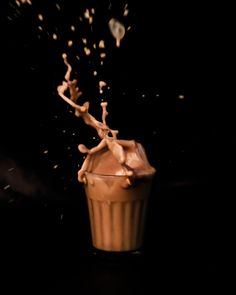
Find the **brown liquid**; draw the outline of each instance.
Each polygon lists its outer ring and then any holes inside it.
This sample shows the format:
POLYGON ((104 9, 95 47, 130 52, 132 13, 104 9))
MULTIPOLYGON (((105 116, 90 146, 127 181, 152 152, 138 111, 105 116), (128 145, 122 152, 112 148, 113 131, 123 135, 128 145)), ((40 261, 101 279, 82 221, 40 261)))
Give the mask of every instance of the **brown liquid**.
POLYGON ((126 159, 123 165, 119 164, 116 159, 108 148, 104 148, 95 154, 87 156, 87 170, 84 174, 85 190, 87 197, 89 211, 93 245, 99 249, 109 251, 130 251, 140 248, 142 244, 145 224, 147 204, 150 190, 151 182, 155 169, 149 165, 143 147, 139 144, 134 142, 131 146, 124 148, 126 159), (126 172, 127 166, 132 172, 132 176, 128 177, 126 172))
POLYGON ((117 140, 118 131, 110 129, 106 124, 107 108, 107 102, 101 103, 102 111, 102 123, 95 119, 89 112, 89 103, 87 102, 81 106, 75 103, 81 94, 79 90, 76 86, 77 80, 70 81, 70 76, 72 69, 64 53, 63 58, 68 69, 65 77, 65 81, 58 88, 58 92, 61 97, 75 109, 75 115, 82 118, 86 124, 95 128, 101 140, 99 144, 91 149, 83 145, 79 145, 80 152, 87 154, 84 163, 78 173, 78 180, 84 183, 88 203, 93 244, 98 249, 109 251, 129 251, 137 249, 142 245, 147 203, 152 179, 155 173, 155 169, 149 163, 144 149, 141 144, 131 140, 117 140), (69 89, 70 99, 64 94, 69 89))
POLYGON ((135 185, 125 188, 124 185, 126 182, 126 177, 122 176, 112 176, 98 175, 90 173, 86 173, 87 182, 85 186, 89 211, 93 245, 97 248, 106 251, 129 251, 137 249, 142 246, 145 223, 146 217, 147 205, 151 182, 151 179, 143 179, 136 182, 135 185))

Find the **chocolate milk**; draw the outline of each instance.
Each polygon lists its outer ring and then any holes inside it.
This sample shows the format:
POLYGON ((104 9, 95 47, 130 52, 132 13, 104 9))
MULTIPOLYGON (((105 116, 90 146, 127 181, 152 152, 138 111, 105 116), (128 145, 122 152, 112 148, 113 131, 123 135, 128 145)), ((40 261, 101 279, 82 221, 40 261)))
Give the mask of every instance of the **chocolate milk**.
POLYGON ((85 102, 82 106, 76 103, 81 93, 78 88, 76 80, 70 80, 70 76, 72 69, 67 60, 67 56, 63 53, 63 58, 67 68, 65 79, 58 88, 58 95, 75 109, 75 115, 82 118, 86 124, 96 129, 97 133, 101 140, 98 145, 90 149, 81 143, 78 147, 80 152, 87 154, 82 166, 78 173, 78 180, 84 184, 88 204, 93 244, 96 248, 107 251, 114 251, 118 252, 138 249, 142 245, 145 221, 146 210, 151 183, 155 170, 149 163, 144 149, 142 145, 132 140, 123 140, 117 139, 118 131, 109 128, 106 122, 107 110, 107 102, 101 102, 102 112, 102 122, 95 119, 89 112, 89 103, 85 102), (66 90, 70 93, 70 98, 65 95, 66 90))
POLYGON ((114 158, 109 150, 105 149, 97 155, 91 158, 89 168, 92 172, 85 172, 85 190, 87 197, 89 212, 93 244, 95 248, 107 251, 129 251, 138 249, 142 246, 148 200, 151 185, 151 181, 154 174, 154 170, 147 162, 143 162, 138 151, 145 153, 141 145, 134 143, 134 147, 129 149, 128 154, 131 159, 129 164, 135 166, 136 176, 133 175, 130 179, 124 173, 117 163, 113 163, 114 158), (138 157, 141 160, 138 162, 138 157))

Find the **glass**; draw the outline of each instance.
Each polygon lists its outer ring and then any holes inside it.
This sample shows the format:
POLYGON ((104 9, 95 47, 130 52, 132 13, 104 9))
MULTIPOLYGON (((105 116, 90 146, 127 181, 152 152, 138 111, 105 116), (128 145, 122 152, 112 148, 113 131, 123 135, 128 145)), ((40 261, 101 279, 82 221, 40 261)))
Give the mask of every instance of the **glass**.
POLYGON ((133 251, 138 249, 142 246, 145 226, 146 215, 147 211, 148 197, 150 192, 152 176, 138 179, 137 178, 131 186, 127 186, 127 176, 107 175, 103 175, 86 172, 86 177, 87 181, 85 185, 85 190, 87 198, 90 220, 92 239, 93 246, 97 249, 107 251, 118 252, 133 251))

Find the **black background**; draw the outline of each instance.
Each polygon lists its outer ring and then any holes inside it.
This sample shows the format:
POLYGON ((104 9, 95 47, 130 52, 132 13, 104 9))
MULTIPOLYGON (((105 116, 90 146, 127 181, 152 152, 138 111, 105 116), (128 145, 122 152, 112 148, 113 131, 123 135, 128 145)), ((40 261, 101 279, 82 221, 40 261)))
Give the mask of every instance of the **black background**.
POLYGON ((130 13, 127 18, 121 18, 125 1, 82 1, 76 4, 71 1, 59 1, 61 11, 55 9, 55 1, 33 1, 33 6, 26 4, 18 8, 14 1, 1 1, 1 71, 0 130, 1 134, 0 149, 0 176, 1 276, 5 294, 14 289, 35 294, 71 294, 75 291, 87 294, 96 290, 97 294, 132 292, 138 290, 147 291, 150 287, 158 290, 164 286, 168 288, 182 288, 189 284, 201 287, 205 281, 209 282, 221 273, 228 261, 228 232, 231 222, 231 215, 227 213, 232 198, 235 137, 233 129, 234 113, 230 98, 226 92, 230 80, 224 83, 225 66, 230 57, 224 52, 228 45, 227 35, 224 30, 229 24, 223 21, 226 11, 216 5, 208 7, 200 4, 170 3, 153 5, 151 1, 129 2, 130 13), (66 51, 74 69, 78 73, 79 85, 83 92, 82 100, 89 99, 91 111, 99 119, 100 112, 97 82, 91 73, 94 68, 99 69, 99 78, 108 82, 111 87, 104 95, 108 102, 109 125, 120 130, 120 138, 133 138, 144 144, 150 162, 157 170, 152 189, 145 241, 141 257, 115 259, 95 255, 91 246, 86 201, 82 186, 76 181, 77 170, 83 159, 77 150, 78 143, 94 144, 94 132, 73 115, 57 95, 56 88, 62 81, 66 69, 60 55, 66 51), (85 36, 94 41, 104 38, 108 45, 107 56, 104 67, 99 67, 97 56, 92 61, 82 54, 81 43, 76 48, 75 42, 85 36), (106 25, 111 17, 116 17, 132 27, 121 43, 121 48, 117 49, 106 25), (77 19, 87 7, 95 7, 98 14, 93 33, 77 19), (79 25, 74 33, 68 29, 72 25, 79 25), (45 18, 41 24, 37 16, 40 12, 45 18), (52 32, 57 32, 58 40, 52 40, 52 32), (73 40, 74 44, 70 49, 67 45, 68 40, 73 40), (74 58, 78 51, 81 58, 79 62, 74 58), (42 31, 37 26, 42 25, 42 31))

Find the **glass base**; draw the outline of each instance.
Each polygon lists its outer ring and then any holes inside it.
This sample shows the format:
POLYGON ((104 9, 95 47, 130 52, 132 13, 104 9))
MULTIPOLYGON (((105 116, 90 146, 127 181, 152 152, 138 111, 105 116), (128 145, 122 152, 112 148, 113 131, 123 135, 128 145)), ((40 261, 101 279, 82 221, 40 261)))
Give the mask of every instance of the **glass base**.
POLYGON ((143 252, 141 248, 136 250, 130 251, 124 251, 118 252, 120 251, 115 252, 111 251, 106 251, 98 249, 94 247, 93 246, 92 253, 92 258, 98 262, 110 264, 116 265, 115 264, 136 264, 142 263, 144 256, 143 252))

